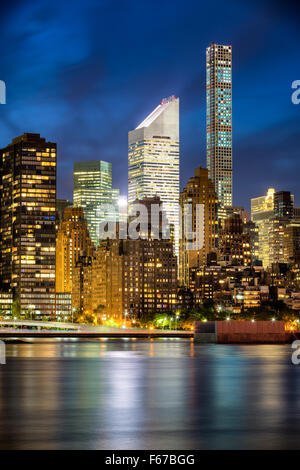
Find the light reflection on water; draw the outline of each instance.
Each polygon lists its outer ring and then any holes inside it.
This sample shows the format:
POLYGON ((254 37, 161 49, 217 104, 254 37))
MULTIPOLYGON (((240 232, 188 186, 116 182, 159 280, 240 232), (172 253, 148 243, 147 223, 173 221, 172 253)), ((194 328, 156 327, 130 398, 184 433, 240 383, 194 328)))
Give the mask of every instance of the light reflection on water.
POLYGON ((7 364, 0 367, 0 449, 124 449, 271 448, 300 448, 300 366, 292 366, 290 359, 290 346, 271 346, 200 345, 184 339, 138 340, 103 339, 99 340, 71 340, 36 339, 28 342, 7 345, 7 364))

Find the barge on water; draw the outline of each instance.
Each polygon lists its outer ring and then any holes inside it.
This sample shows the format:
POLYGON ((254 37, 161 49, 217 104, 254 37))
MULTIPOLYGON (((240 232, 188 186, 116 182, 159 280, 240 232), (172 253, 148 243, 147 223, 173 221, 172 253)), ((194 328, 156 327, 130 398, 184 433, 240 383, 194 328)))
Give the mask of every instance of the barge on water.
POLYGON ((244 321, 230 320, 227 321, 195 322, 194 337, 195 341, 202 343, 235 344, 280 344, 289 343, 295 339, 295 335, 285 329, 285 322, 281 321, 244 321))

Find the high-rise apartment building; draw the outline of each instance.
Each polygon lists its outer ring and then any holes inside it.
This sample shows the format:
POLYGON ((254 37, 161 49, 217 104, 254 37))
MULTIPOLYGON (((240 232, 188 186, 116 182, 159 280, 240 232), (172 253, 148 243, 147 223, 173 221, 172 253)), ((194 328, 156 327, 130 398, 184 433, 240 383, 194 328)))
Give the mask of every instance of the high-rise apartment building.
POLYGON ((180 284, 187 286, 189 283, 189 269, 204 266, 206 263, 207 255, 212 252, 216 251, 218 227, 217 222, 217 205, 218 201, 214 186, 208 175, 208 170, 200 167, 195 170, 195 176, 190 178, 186 186, 180 194, 181 219, 181 236, 180 241, 179 274, 180 284), (191 242, 191 232, 195 233, 195 243, 198 244, 195 248, 188 246, 191 242), (200 210, 200 205, 203 205, 203 211, 200 210), (197 204, 199 209, 197 210, 197 204))
POLYGON ((274 209, 274 201, 275 189, 269 188, 266 195, 259 197, 251 199, 251 220, 254 222, 258 229, 258 258, 262 263, 265 268, 271 265, 272 261, 270 258, 270 248, 269 250, 270 233, 273 225, 274 209))
POLYGON ((112 167, 111 163, 96 160, 94 161, 74 162, 74 178, 73 201, 74 207, 82 207, 84 212, 84 216, 87 221, 89 231, 91 239, 96 246, 99 241, 99 229, 100 223, 104 220, 117 220, 118 216, 118 207, 119 189, 112 189, 112 167), (107 204, 113 208, 104 211, 100 208, 107 204))
POLYGON ((275 193, 274 198, 274 217, 279 218, 283 217, 288 219, 291 220, 294 216, 294 195, 293 195, 288 191, 280 191, 275 193))
POLYGON ((224 263, 225 264, 239 266, 251 266, 251 258, 250 233, 244 233, 244 222, 239 214, 234 213, 224 221, 224 225, 222 229, 219 233, 219 254, 220 264, 224 263))
POLYGON ((11 144, 1 150, 0 174, 1 178, 1 213, 0 217, 1 237, 1 260, 0 267, 1 289, 5 292, 12 292, 13 299, 19 303, 21 310, 33 310, 36 314, 48 315, 55 314, 55 268, 56 224, 55 218, 56 212, 56 144, 47 141, 38 134, 26 133, 14 139, 11 144))
POLYGON ((123 310, 123 261, 122 242, 118 238, 112 239, 102 240, 99 244, 92 262, 92 310, 106 319, 113 319, 117 321, 121 321, 125 318, 123 310))
POLYGON ((269 188, 266 196, 251 199, 251 218, 258 229, 258 257, 265 268, 269 267, 274 263, 280 263, 284 262, 284 249, 283 245, 284 237, 284 228, 294 216, 294 197, 289 191, 282 191, 276 192, 273 188, 269 188))
POLYGON ((209 171, 209 175, 214 185, 221 206, 232 206, 232 47, 228 45, 221 45, 213 43, 206 49, 206 92, 207 114, 207 167, 209 171))
POLYGON ((56 293, 72 293, 72 287, 73 269, 81 256, 92 256, 93 250, 93 246, 89 234, 86 221, 84 218, 83 209, 78 207, 67 207, 64 211, 62 223, 61 221, 57 234, 56 247, 56 293))
POLYGON ((300 264, 300 219, 291 221, 286 225, 284 229, 283 250, 284 258, 284 262, 294 264, 300 264))
POLYGON ((284 238, 285 228, 289 221, 288 217, 273 217, 269 234, 269 253, 270 265, 276 263, 284 263, 284 238))
MULTIPOLYGON (((145 218, 141 217, 144 227, 140 227, 140 230, 138 239, 128 239, 123 241, 123 256, 124 260, 123 271, 123 294, 124 312, 130 319, 138 319, 145 318, 151 320, 156 313, 172 312, 176 308, 177 300, 177 259, 173 251, 173 243, 164 230, 164 222, 165 218, 164 205, 159 197, 155 196, 135 200, 135 202, 145 206, 146 211, 145 218), (153 216, 158 207, 163 210, 158 213, 157 221, 153 216)), ((129 216, 129 222, 132 220, 129 216)))
POLYGON ((128 171, 128 202, 132 204, 135 199, 141 199, 147 197, 159 196, 163 204, 163 207, 170 224, 174 225, 175 250, 178 255, 179 239, 179 130, 179 98, 172 97, 163 100, 146 118, 135 130, 129 132, 128 171))
POLYGON ((124 240, 123 245, 124 267, 123 291, 124 313, 129 318, 134 319, 147 318, 151 320, 155 314, 160 313, 174 312, 177 302, 177 259, 173 252, 173 247, 170 240, 144 239, 136 240, 124 240))

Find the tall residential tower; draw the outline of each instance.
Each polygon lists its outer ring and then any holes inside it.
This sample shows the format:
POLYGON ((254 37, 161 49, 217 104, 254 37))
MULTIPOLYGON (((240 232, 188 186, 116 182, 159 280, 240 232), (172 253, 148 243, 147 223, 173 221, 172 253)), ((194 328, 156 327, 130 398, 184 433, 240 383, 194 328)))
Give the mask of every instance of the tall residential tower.
POLYGON ((231 46, 214 44, 213 42, 206 50, 206 89, 207 117, 207 167, 209 171, 209 176, 213 183, 218 196, 219 204, 223 207, 232 206, 232 50, 231 46))
POLYGON ((172 97, 165 99, 155 108, 137 128, 129 133, 128 176, 128 200, 129 204, 138 199, 159 196, 163 204, 163 208, 167 216, 169 223, 173 224, 175 237, 175 246, 176 254, 178 254, 179 242, 179 98, 172 97))

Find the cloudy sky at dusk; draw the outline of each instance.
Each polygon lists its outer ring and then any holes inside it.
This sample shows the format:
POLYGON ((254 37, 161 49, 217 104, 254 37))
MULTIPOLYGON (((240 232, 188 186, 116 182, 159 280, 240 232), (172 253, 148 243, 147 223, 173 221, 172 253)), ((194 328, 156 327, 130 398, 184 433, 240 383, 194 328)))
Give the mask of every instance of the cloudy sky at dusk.
POLYGON ((198 165, 206 166, 205 147, 205 49, 211 41, 233 45, 233 147, 234 169, 234 204, 249 207, 250 198, 264 194, 270 185, 279 190, 290 190, 296 195, 296 202, 300 207, 300 107, 291 103, 291 82, 300 78, 300 12, 296 2, 256 1, 229 1, 202 2, 186 0, 116 0, 38 1, 12 1, 1 7, 0 24, 0 42, 1 46, 0 79, 7 83, 7 104, 0 106, 0 146, 4 148, 15 136, 25 132, 36 132, 50 140, 58 143, 58 197, 72 198, 72 173, 74 161, 102 159, 113 163, 113 184, 125 195, 127 191, 127 135, 164 97, 174 94, 181 99, 181 186, 185 184, 198 165))

